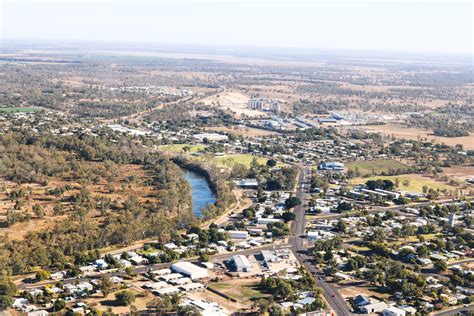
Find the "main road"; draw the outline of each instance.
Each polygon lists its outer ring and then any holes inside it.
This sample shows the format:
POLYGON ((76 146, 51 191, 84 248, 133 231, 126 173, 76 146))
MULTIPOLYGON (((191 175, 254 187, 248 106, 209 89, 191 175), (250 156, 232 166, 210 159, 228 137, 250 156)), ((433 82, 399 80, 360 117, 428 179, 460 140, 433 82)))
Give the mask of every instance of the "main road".
POLYGON ((318 271, 311 262, 312 258, 307 253, 308 249, 305 245, 305 225, 306 221, 305 216, 305 207, 307 195, 309 193, 311 173, 311 166, 302 165, 298 166, 300 171, 296 188, 296 197, 300 199, 301 203, 294 208, 295 218, 291 225, 291 234, 289 238, 289 242, 296 257, 300 264, 304 266, 314 277, 317 285, 323 289, 323 296, 333 311, 339 316, 353 315, 349 311, 345 301, 332 284, 326 282, 320 277, 321 271, 318 271))
POLYGON ((301 166, 300 169, 296 191, 296 196, 302 203, 294 208, 295 220, 291 224, 291 235, 289 238, 289 242, 293 247, 293 249, 297 251, 304 251, 304 239, 302 238, 305 232, 305 210, 304 206, 309 186, 309 182, 311 175, 311 169, 306 166, 301 166))

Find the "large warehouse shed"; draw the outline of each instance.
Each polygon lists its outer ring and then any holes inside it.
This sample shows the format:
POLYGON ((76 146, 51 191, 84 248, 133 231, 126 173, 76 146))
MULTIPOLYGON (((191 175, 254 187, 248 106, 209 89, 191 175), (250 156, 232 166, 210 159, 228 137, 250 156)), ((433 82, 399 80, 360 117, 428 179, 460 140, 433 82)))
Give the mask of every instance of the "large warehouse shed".
POLYGON ((189 262, 184 261, 182 262, 178 262, 172 265, 172 270, 179 273, 183 274, 194 280, 197 279, 204 278, 208 276, 208 273, 206 269, 197 266, 189 262))

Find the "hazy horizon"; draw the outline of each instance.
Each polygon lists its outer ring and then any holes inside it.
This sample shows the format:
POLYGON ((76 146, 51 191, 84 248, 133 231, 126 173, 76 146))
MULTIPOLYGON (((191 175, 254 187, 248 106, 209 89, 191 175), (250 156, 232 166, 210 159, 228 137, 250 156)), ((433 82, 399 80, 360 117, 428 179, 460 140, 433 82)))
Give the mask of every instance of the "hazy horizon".
POLYGON ((2 41, 96 42, 105 44, 122 43, 127 45, 184 46, 255 49, 272 48, 315 51, 334 50, 472 55, 472 3, 463 1, 418 1, 414 3, 407 1, 338 1, 334 2, 322 1, 246 1, 194 1, 190 0, 168 1, 120 1, 102 0, 96 1, 58 0, 3 0, 1 7, 1 33, 2 41))

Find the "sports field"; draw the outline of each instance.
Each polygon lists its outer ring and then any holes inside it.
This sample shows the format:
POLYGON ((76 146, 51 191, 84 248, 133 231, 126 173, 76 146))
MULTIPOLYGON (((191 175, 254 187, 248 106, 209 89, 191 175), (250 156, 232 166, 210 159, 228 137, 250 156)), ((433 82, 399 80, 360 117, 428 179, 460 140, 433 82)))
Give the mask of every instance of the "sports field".
POLYGON ((375 176, 367 178, 355 178, 351 180, 351 184, 360 184, 365 183, 369 180, 375 180, 380 179, 385 180, 392 180, 395 184, 397 177, 400 184, 398 188, 399 190, 422 193, 423 191, 423 186, 427 186, 429 188, 443 190, 445 189, 452 190, 457 188, 444 182, 437 181, 428 177, 418 174, 405 174, 407 175, 385 176, 375 176), (408 186, 404 186, 403 182, 408 179, 408 186))
POLYGON ((247 168, 251 165, 253 158, 257 158, 258 163, 261 164, 266 164, 266 163, 268 159, 261 157, 254 156, 250 154, 234 154, 230 155, 220 156, 215 157, 216 165, 220 167, 224 167, 233 165, 234 164, 239 163, 245 165, 247 168))
POLYGON ((347 170, 356 170, 356 167, 362 176, 386 173, 390 170, 396 170, 400 169, 403 170, 408 169, 406 165, 402 163, 392 159, 380 159, 382 160, 365 161, 361 161, 349 162, 345 164, 347 170))

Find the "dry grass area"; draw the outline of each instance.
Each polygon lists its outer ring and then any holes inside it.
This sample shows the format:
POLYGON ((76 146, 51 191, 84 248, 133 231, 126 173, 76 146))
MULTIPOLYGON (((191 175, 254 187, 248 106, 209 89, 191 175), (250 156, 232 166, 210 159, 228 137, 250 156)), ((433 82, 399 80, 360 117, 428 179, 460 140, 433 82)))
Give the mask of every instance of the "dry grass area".
MULTIPOLYGON (((149 201, 156 202, 156 198, 151 196, 154 191, 153 187, 145 184, 144 181, 150 177, 139 165, 126 164, 118 166, 116 177, 109 183, 106 179, 102 178, 97 183, 79 183, 72 180, 73 176, 71 175, 60 178, 55 177, 51 178, 46 186, 42 186, 38 184, 18 184, 0 179, 0 200, 0 223, 4 223, 6 219, 8 210, 14 209, 16 201, 11 200, 8 196, 9 192, 16 190, 23 189, 28 192, 26 196, 19 199, 21 212, 32 216, 28 221, 16 223, 8 227, 0 226, 0 235, 8 233, 11 240, 21 240, 28 232, 45 230, 53 226, 57 222, 65 218, 71 206, 71 202, 63 201, 66 197, 79 194, 82 187, 88 190, 92 197, 100 196, 106 197, 113 201, 124 201, 131 197, 138 197, 140 201, 149 201), (66 191, 60 196, 53 196, 49 191, 56 188, 62 188, 69 184, 71 189, 66 191), (44 218, 39 218, 34 215, 32 210, 34 205, 39 205, 43 207, 44 211, 44 218), (54 215, 53 209, 55 205, 61 205, 65 211, 65 215, 54 215)), ((101 213, 93 209, 87 216, 94 217, 100 217, 101 213)), ((95 163, 85 162, 93 168, 95 163)))
POLYGON ((266 114, 260 111, 248 109, 248 101, 250 100, 250 96, 249 96, 237 91, 230 91, 225 91, 219 94, 213 95, 207 98, 202 99, 202 102, 207 105, 215 106, 224 109, 229 110, 235 113, 236 117, 257 117, 266 116, 266 114))
POLYGON ((383 294, 376 292, 365 286, 350 286, 339 289, 338 291, 344 299, 352 298, 358 295, 363 295, 369 297, 383 298, 387 298, 390 296, 387 294, 383 294))
MULTIPOLYGON (((113 314, 120 315, 130 314, 130 306, 119 306, 115 301, 115 293, 112 293, 104 297, 101 295, 94 295, 86 299, 85 302, 86 304, 95 308, 102 311, 106 311, 111 309, 113 314)), ((152 301, 156 297, 151 294, 152 293, 142 292, 144 294, 140 294, 137 292, 132 290, 136 295, 136 301, 131 305, 136 306, 137 310, 145 310, 148 303, 152 301)))
POLYGON ((207 290, 201 292, 201 291, 190 293, 189 296, 190 298, 198 300, 207 300, 218 303, 221 306, 226 309, 229 313, 230 314, 232 314, 243 309, 247 308, 248 307, 238 302, 232 302, 218 295, 207 290))
MULTIPOLYGON (((252 200, 247 197, 246 198, 246 193, 244 196, 244 191, 241 189, 234 189, 233 191, 236 197, 237 201, 236 205, 217 218, 215 219, 209 220, 213 223, 220 226, 221 225, 228 222, 230 218, 235 216, 238 217, 240 216, 244 209, 248 208, 248 207, 252 206, 252 200)), ((207 222, 204 226, 208 226, 207 222)))
POLYGON ((219 126, 211 127, 207 128, 207 130, 217 132, 229 132, 249 138, 259 137, 262 136, 275 135, 279 134, 278 132, 255 128, 248 127, 239 125, 236 125, 232 127, 219 126))
POLYGON ((209 291, 201 292, 197 292, 195 295, 202 299, 210 299, 217 302, 230 311, 233 312, 243 309, 247 309, 251 307, 253 303, 256 299, 268 296, 267 294, 261 293, 258 289, 259 279, 253 278, 245 279, 239 278, 241 279, 233 279, 211 284, 209 286, 236 299, 238 302, 231 302, 209 291))
POLYGON ((442 175, 449 176, 447 177, 451 178, 456 181, 456 180, 464 182, 467 179, 473 178, 474 176, 474 166, 452 166, 454 167, 449 167, 443 168, 443 170, 442 175))
POLYGON ((467 136, 463 137, 440 137, 432 135, 430 130, 423 129, 417 128, 410 128, 400 124, 394 124, 390 123, 385 125, 376 125, 358 126, 360 129, 379 132, 384 135, 393 136, 397 138, 402 138, 410 140, 425 139, 432 142, 437 143, 443 143, 450 146, 454 146, 460 144, 464 146, 464 148, 470 150, 474 149, 474 135, 467 136))

